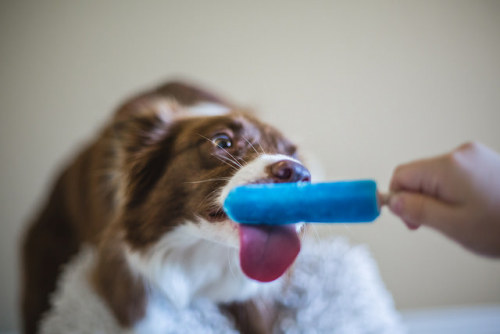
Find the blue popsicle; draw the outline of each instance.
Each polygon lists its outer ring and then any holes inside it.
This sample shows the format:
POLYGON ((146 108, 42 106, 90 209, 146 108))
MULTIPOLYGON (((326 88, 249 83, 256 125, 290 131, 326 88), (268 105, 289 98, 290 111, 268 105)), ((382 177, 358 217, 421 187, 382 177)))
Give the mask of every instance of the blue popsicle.
POLYGON ((230 191, 224 202, 224 209, 229 218, 239 223, 250 224, 285 224, 301 222, 342 223, 371 222, 380 215, 380 205, 375 180, 356 180, 348 181, 321 183, 296 183, 258 184, 239 186, 230 191))

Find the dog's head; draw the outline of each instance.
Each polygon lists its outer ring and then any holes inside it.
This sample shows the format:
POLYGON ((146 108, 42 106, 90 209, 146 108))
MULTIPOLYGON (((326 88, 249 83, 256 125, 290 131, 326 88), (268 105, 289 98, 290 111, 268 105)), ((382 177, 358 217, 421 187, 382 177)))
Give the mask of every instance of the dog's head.
POLYGON ((132 249, 139 250, 147 249, 157 243, 166 235, 180 226, 189 225, 193 232, 205 239, 234 248, 239 249, 242 269, 249 277, 261 281, 271 281, 282 275, 294 260, 300 248, 297 226, 275 227, 253 227, 239 225, 229 220, 222 210, 223 200, 231 188, 247 183, 310 182, 310 173, 298 160, 296 146, 276 129, 262 122, 250 114, 200 89, 178 83, 172 83, 133 99, 120 108, 115 117, 113 128, 118 148, 119 166, 124 181, 120 190, 121 216, 120 223, 125 235, 125 239, 132 249))

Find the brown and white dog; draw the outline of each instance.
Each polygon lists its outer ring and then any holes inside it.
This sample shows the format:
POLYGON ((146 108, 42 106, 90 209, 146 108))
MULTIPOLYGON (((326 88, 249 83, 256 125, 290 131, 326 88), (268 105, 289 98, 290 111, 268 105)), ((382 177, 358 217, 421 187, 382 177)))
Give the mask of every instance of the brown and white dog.
POLYGON ((227 218, 222 209, 223 200, 232 188, 241 184, 269 182, 308 182, 312 176, 298 159, 296 147, 278 131, 240 108, 206 91, 183 83, 173 82, 131 99, 119 108, 112 119, 99 135, 60 175, 47 202, 26 233, 22 247, 22 313, 25 333, 211 333, 401 333, 401 327, 390 296, 384 288, 375 264, 366 250, 338 240, 310 246, 302 236, 302 225, 267 228, 238 225, 227 218))
POLYGON ((301 246, 298 235, 301 226, 267 228, 241 227, 227 218, 222 209, 223 200, 232 187, 249 183, 310 181, 310 172, 297 160, 297 147, 274 128, 260 121, 245 111, 204 90, 175 81, 134 98, 119 108, 112 120, 95 140, 63 171, 41 213, 31 225, 24 240, 22 261, 23 271, 22 312, 25 333, 35 333, 41 314, 49 309, 49 295, 54 292, 63 265, 84 245, 90 245, 96 252, 91 278, 91 285, 123 328, 132 328, 147 317, 151 290, 157 290, 178 307, 184 307, 196 298, 206 298, 220 304, 226 314, 233 318, 239 331, 250 333, 270 332, 274 318, 268 308, 264 315, 252 302, 252 298, 267 286, 256 281, 274 281, 292 264, 301 246), (240 246, 239 238, 246 239, 245 246, 240 246), (238 265, 238 253, 244 267, 238 265))

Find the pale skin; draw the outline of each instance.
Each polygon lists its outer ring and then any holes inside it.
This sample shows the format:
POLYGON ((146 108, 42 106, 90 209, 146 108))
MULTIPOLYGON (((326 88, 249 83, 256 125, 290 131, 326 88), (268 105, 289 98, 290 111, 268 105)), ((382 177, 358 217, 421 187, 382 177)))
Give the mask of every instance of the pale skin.
POLYGON ((423 225, 436 229, 473 252, 487 256, 500 257, 500 155, 484 145, 477 143, 467 143, 444 155, 416 161, 401 165, 395 169, 390 185, 390 194, 388 198, 388 206, 392 212, 401 218, 410 229, 416 229, 423 225))

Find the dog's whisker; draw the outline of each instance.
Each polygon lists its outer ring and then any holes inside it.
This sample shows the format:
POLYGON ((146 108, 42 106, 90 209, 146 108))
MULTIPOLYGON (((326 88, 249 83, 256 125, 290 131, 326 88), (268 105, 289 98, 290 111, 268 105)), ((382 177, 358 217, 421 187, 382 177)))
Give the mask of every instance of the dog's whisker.
POLYGON ((260 154, 259 153, 256 149, 255 147, 247 138, 243 137, 243 138, 251 147, 255 152, 256 154, 260 154))
POLYGON ((232 167, 232 168, 237 170, 239 166, 233 164, 235 163, 231 160, 229 160, 227 159, 223 160, 222 157, 218 156, 214 154, 211 154, 211 156, 215 157, 215 158, 221 162, 222 162, 232 167), (230 162, 232 163, 229 163, 230 162))
MULTIPOLYGON (((228 159, 234 162, 237 166, 242 167, 244 166, 240 163, 238 161, 235 157, 224 148, 222 147, 218 147, 223 150, 224 150, 225 153, 229 155, 232 159, 228 159)), ((196 134, 210 142, 212 145, 217 146, 213 141, 205 136, 202 135, 198 133, 196 134)))
POLYGON ((222 177, 218 178, 215 178, 202 180, 196 181, 187 181, 184 183, 195 184, 208 182, 223 181, 228 181, 231 179, 228 177, 222 177))
POLYGON ((261 151, 262 151, 262 154, 267 154, 263 148, 259 140, 258 142, 257 142, 259 146, 261 151))
MULTIPOLYGON (((220 159, 222 158, 213 154, 210 154, 216 158, 221 162, 229 166, 235 170, 238 171, 238 167, 232 164, 227 161, 220 159)), ((232 162, 231 160, 228 161, 232 162)))
MULTIPOLYGON (((228 157, 226 157, 222 156, 221 158, 231 162, 235 163, 237 167, 242 168, 243 166, 242 164, 237 161, 233 159, 231 159, 228 157)), ((242 159, 241 160, 245 163, 247 162, 242 159)))
MULTIPOLYGON (((227 149, 221 148, 232 158, 232 162, 233 160, 239 167, 243 167, 243 165, 242 164, 238 162, 237 158, 236 158, 230 153, 226 150, 227 149)), ((243 158, 242 160, 244 161, 243 158)))

